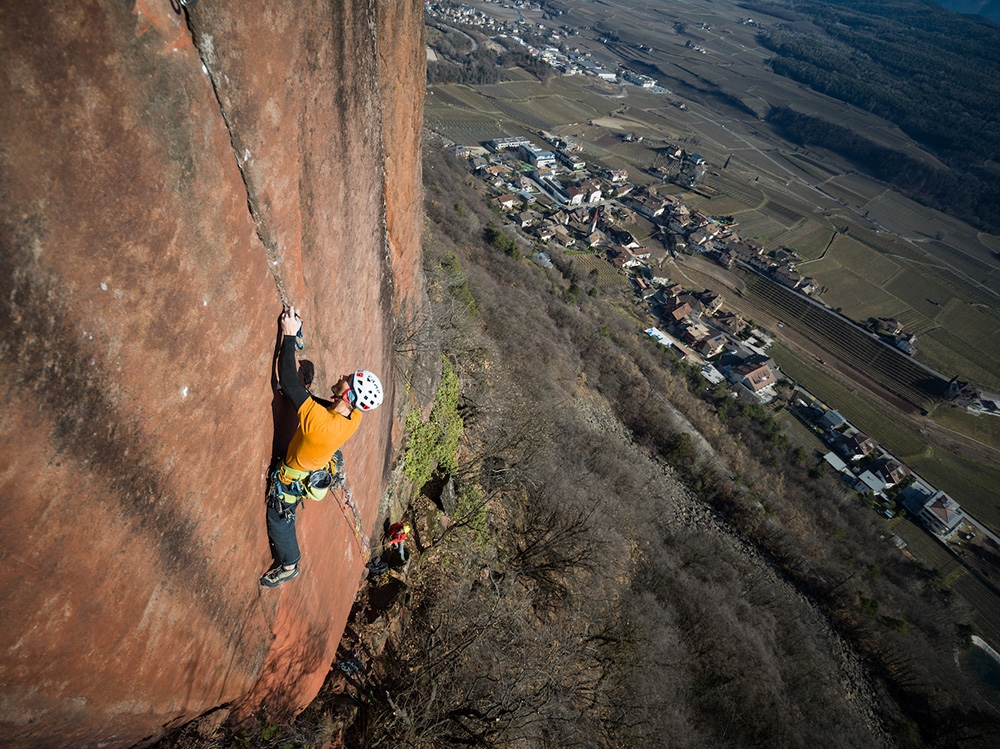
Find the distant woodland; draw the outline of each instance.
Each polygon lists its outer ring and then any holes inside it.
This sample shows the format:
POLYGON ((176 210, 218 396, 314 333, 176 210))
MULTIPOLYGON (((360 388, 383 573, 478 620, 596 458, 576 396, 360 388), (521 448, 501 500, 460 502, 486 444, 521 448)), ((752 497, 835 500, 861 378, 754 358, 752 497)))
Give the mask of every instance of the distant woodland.
POLYGON ((789 23, 763 29, 758 41, 775 54, 769 63, 774 71, 893 122, 950 168, 946 170, 872 142, 861 133, 783 107, 770 117, 793 141, 825 147, 844 155, 919 200, 995 233, 1000 227, 1000 26, 981 18, 958 15, 929 2, 898 0, 868 3, 864 0, 782 1, 749 0, 740 7, 785 19, 789 23), (807 17, 824 32, 820 35, 799 31, 795 21, 807 17))

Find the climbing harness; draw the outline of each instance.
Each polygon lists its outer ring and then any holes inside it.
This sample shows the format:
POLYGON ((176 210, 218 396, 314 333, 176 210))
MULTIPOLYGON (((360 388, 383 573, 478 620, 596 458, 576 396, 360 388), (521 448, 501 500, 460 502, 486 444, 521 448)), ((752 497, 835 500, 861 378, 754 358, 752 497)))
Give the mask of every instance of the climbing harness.
POLYGON ((301 501, 301 497, 292 501, 286 501, 284 497, 288 495, 282 489, 290 487, 285 487, 279 488, 280 485, 277 477, 278 471, 276 471, 271 474, 266 501, 267 506, 275 510, 280 518, 289 523, 293 522, 296 518, 296 509, 301 501))
POLYGON ((331 488, 337 488, 339 475, 343 462, 342 453, 338 450, 327 465, 314 471, 308 471, 295 469, 282 462, 272 474, 271 488, 287 502, 291 502, 307 497, 318 502, 323 499, 331 488))

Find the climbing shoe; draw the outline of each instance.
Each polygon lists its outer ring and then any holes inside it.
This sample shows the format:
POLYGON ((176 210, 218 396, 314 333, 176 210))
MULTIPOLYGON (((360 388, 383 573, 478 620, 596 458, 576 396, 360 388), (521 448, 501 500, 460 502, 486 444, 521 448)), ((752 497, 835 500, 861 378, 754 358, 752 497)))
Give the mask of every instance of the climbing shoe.
POLYGON ((297 566, 289 571, 283 567, 279 565, 263 575, 260 580, 260 585, 272 588, 277 587, 287 581, 297 577, 300 573, 300 568, 297 566))

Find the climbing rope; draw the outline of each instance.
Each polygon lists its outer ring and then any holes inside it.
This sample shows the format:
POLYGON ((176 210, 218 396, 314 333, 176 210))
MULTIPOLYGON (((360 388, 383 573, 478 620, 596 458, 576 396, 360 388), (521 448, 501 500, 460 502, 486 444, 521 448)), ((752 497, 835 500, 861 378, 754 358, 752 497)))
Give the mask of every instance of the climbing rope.
POLYGON ((358 508, 351 491, 347 484, 345 468, 341 467, 341 471, 338 475, 342 497, 338 504, 345 519, 354 533, 362 559, 367 563, 371 556, 370 542, 363 532, 363 526, 358 508), (347 510, 352 511, 349 516, 347 510))

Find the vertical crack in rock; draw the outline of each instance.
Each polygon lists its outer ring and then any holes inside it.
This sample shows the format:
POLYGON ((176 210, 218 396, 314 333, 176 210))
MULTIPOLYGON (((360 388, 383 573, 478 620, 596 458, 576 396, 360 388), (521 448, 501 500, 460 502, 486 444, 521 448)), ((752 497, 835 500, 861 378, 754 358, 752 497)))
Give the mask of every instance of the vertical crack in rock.
POLYGON ((212 68, 213 54, 211 38, 201 30, 193 18, 189 10, 185 8, 186 23, 192 37, 192 41, 202 63, 203 69, 208 76, 211 83, 213 94, 219 107, 220 114, 228 132, 231 146, 247 195, 247 206, 255 227, 256 234, 265 248, 268 269, 272 276, 282 304, 287 307, 291 305, 286 294, 284 283, 278 270, 280 255, 278 243, 258 204, 258 198, 252 174, 247 170, 248 157, 241 157, 241 148, 220 93, 219 83, 212 68))
POLYGON ((393 312, 394 286, 394 276, 392 272, 392 250, 389 237, 387 192, 388 180, 387 160, 385 150, 383 117, 385 113, 381 106, 382 96, 379 74, 379 55, 377 13, 374 1, 367 4, 368 18, 368 26, 372 41, 374 71, 372 77, 372 84, 374 92, 374 99, 379 105, 379 127, 378 138, 381 155, 381 227, 383 250, 383 269, 380 292, 383 309, 383 319, 387 321, 390 327, 386 339, 388 347, 387 353, 391 361, 394 352, 395 330, 395 316, 393 312))

